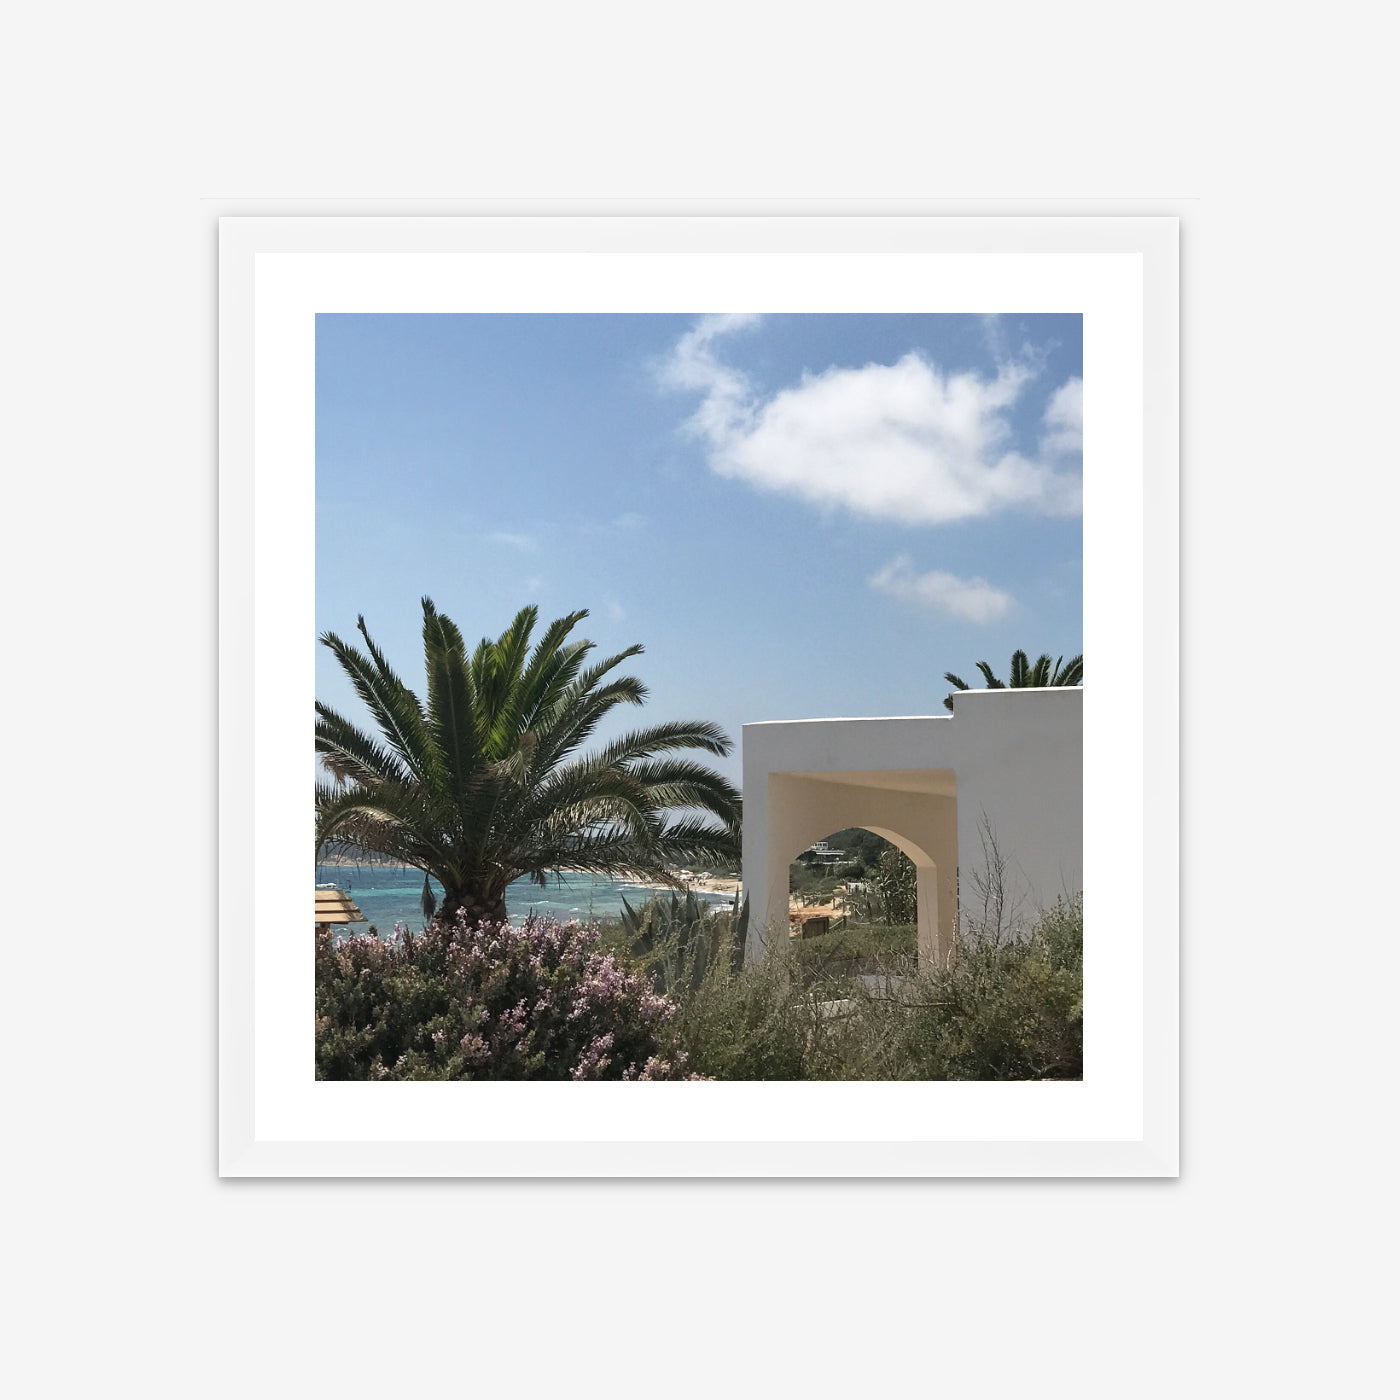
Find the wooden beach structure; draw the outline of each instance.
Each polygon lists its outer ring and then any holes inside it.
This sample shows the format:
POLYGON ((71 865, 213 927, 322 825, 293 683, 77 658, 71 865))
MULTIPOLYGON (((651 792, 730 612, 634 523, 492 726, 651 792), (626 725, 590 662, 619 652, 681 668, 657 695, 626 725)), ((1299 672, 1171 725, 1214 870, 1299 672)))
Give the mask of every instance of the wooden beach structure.
POLYGON ((328 931, 331 926, 366 921, 365 917, 346 892, 333 888, 328 889, 316 888, 315 893, 315 910, 316 932, 328 931))

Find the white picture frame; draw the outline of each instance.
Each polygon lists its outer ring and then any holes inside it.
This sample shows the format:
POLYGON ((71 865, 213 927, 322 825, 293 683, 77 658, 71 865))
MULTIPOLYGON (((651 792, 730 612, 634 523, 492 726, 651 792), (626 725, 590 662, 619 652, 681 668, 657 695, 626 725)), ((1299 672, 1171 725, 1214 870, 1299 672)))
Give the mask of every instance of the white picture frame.
POLYGON ((1174 1176, 1178 1170, 1178 234, 1176 218, 683 217, 233 218, 220 220, 220 1175, 233 1176, 1174 1176), (1081 311, 1085 318, 1085 651, 1094 653, 1085 737, 1085 1078, 1074 1084, 343 1084, 313 1080, 310 936, 302 924, 312 819, 307 742, 313 693, 315 314, 346 311, 1081 311))

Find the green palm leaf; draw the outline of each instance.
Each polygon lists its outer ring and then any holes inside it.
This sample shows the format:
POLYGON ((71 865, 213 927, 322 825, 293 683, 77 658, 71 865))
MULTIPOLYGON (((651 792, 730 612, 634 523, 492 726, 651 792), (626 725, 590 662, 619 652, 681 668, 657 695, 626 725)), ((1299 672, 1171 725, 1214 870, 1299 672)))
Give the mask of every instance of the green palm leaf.
MULTIPOLYGON (((1009 675, 1010 688, 1036 687, 1071 687, 1083 684, 1083 655, 1077 655, 1062 667, 1062 656, 1052 664, 1048 653, 1041 654, 1032 666, 1025 651, 1019 650, 1013 653, 1009 675)), ((980 660, 976 664, 988 689, 1004 689, 1008 686, 997 678, 989 663, 980 660)), ((968 684, 953 672, 944 672, 944 679, 958 690, 969 690, 968 684)), ((951 694, 943 699, 945 708, 953 710, 953 698, 951 694)))
POLYGON ((406 767, 397 755, 381 746, 327 706, 317 702, 316 749, 326 767, 339 780, 404 782, 408 775, 406 767))

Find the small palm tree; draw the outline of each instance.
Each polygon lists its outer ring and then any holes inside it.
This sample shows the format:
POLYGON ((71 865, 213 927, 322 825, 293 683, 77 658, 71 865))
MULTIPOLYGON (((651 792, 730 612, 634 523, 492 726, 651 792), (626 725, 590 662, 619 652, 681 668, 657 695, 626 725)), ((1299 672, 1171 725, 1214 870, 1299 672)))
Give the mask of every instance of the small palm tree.
MULTIPOLYGON (((1032 666, 1025 651, 1017 650, 1012 656, 1009 688, 1071 687, 1083 684, 1083 654, 1078 655, 1062 666, 1063 657, 1057 658, 1052 665, 1050 655, 1042 654, 1032 666)), ((977 664, 989 690, 1009 687, 995 676, 988 663, 980 660, 977 664)), ((969 685, 954 673, 945 673, 945 679, 959 690, 969 690, 969 685)), ((953 710, 952 695, 944 698, 945 709, 953 710)))
POLYGON ((677 866, 712 866, 738 858, 741 796, 721 775, 697 762, 671 756, 676 750, 697 749, 724 756, 732 745, 719 727, 707 722, 674 722, 627 733, 589 755, 579 751, 605 715, 619 704, 643 704, 647 690, 633 676, 608 677, 620 663, 644 650, 639 644, 586 667, 593 642, 567 639, 586 610, 553 621, 531 652, 537 608, 523 608, 498 640, 484 639, 469 658, 459 629, 424 597, 423 643, 428 685, 425 704, 397 677, 359 619, 367 655, 330 632, 319 638, 335 655, 379 729, 377 740, 318 700, 315 748, 333 781, 317 785, 316 849, 375 853, 424 872, 424 914, 452 918, 463 908, 470 922, 506 919, 505 889, 524 875, 543 886, 550 871, 632 872, 651 881, 677 884, 677 866), (442 907, 435 909, 429 875, 443 887, 442 907))

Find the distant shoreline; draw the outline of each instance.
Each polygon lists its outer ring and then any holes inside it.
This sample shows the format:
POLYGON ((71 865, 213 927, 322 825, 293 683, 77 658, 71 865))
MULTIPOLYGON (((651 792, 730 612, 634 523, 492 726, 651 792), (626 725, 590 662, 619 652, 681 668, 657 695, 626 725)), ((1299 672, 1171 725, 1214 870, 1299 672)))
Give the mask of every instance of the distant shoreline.
MULTIPOLYGON (((674 890, 679 893, 689 889, 699 893, 734 895, 740 891, 742 883, 739 877, 715 877, 704 878, 684 872, 678 872, 676 886, 655 883, 634 872, 616 876, 604 876, 600 872, 570 871, 564 873, 567 878, 589 879, 595 875, 600 878, 633 884, 645 889, 661 891, 674 890)), ((414 869, 401 863, 377 858, 356 859, 343 856, 335 856, 316 860, 317 869, 368 869, 414 869)))

